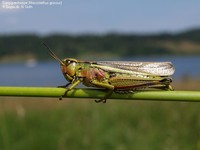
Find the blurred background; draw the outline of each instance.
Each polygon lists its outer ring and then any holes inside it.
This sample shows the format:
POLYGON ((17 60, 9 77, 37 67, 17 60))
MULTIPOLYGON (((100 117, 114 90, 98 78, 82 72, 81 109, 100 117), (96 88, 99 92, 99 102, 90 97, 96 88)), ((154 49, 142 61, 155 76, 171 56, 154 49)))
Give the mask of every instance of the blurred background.
MULTIPOLYGON (((41 43, 45 42, 61 59, 70 57, 80 60, 110 60, 143 61, 171 61, 174 65, 176 70, 173 76, 173 86, 175 90, 188 90, 199 91, 200 83, 200 1, 196 0, 188 1, 184 0, 180 2, 171 0, 165 1, 154 0, 150 1, 138 0, 115 1, 77 0, 43 0, 28 1, 24 0, 0 0, 0 86, 54 86, 63 85, 67 82, 62 75, 58 63, 49 56, 46 49, 41 43)), ((60 101, 56 99, 40 98, 28 98, 0 97, 0 149, 66 149, 117 149, 121 150, 132 149, 200 149, 200 104, 196 103, 177 102, 117 101, 110 100, 105 104, 97 104, 91 100, 67 99, 60 101)))

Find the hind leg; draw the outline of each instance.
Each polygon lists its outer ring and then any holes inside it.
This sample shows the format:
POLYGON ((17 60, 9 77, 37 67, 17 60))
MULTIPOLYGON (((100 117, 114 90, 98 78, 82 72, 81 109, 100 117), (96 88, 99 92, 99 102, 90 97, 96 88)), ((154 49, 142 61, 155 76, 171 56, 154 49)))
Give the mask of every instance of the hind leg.
POLYGON ((170 90, 170 91, 174 90, 172 86, 169 84, 173 81, 172 80, 169 76, 168 78, 163 78, 165 79, 160 80, 158 84, 150 86, 149 88, 153 88, 165 90, 170 90))
POLYGON ((98 100, 96 100, 94 101, 98 103, 101 102, 106 103, 106 99, 110 97, 112 94, 114 90, 114 86, 109 84, 104 83, 94 80, 90 82, 97 87, 108 89, 108 93, 106 93, 106 95, 102 98, 98 100))
POLYGON ((159 84, 157 85, 149 86, 149 88, 159 89, 162 90, 166 90, 173 91, 174 90, 172 86, 168 84, 168 85, 163 84, 159 84))

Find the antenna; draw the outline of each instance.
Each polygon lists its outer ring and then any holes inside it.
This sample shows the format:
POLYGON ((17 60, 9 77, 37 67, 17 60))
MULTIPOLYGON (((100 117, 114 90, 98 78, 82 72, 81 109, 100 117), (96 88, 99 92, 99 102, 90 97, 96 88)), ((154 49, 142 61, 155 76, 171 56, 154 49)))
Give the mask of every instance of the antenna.
POLYGON ((62 64, 63 64, 62 60, 59 58, 58 57, 47 45, 43 42, 42 43, 47 49, 50 56, 62 64))

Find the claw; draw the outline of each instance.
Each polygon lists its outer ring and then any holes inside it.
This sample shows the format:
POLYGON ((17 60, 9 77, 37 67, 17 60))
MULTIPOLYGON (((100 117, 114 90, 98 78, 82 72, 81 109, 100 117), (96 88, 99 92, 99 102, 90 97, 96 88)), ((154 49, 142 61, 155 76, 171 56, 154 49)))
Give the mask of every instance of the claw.
POLYGON ((64 94, 60 96, 59 100, 63 100, 61 99, 66 95, 68 91, 71 91, 68 89, 67 88, 64 94))
POLYGON ((68 91, 71 91, 68 89, 67 88, 63 95, 62 94, 59 98, 59 100, 62 100, 65 95, 66 95, 68 91))
POLYGON ((60 95, 59 100, 62 100, 63 96, 61 96, 60 95))

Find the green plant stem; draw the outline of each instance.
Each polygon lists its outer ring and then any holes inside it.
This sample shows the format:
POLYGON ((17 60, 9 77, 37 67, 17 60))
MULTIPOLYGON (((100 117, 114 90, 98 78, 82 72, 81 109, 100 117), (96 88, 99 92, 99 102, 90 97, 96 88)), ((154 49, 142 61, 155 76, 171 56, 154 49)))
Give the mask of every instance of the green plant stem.
MULTIPOLYGON (((145 90, 147 91, 135 91, 134 93, 126 94, 119 94, 113 93, 111 97, 108 99, 118 99, 137 100, 149 100, 170 101, 189 101, 187 102, 194 101, 199 101, 200 103, 200 91, 149 91, 145 90)), ((64 94, 66 90, 65 88, 45 87, 10 87, 2 86, 4 87, 0 87, 0 96, 4 96, 23 97, 56 97, 58 98, 64 94)), ((70 91, 62 98, 84 98, 99 99, 103 97, 106 93, 107 92, 106 90, 98 89, 74 89, 70 91)))

